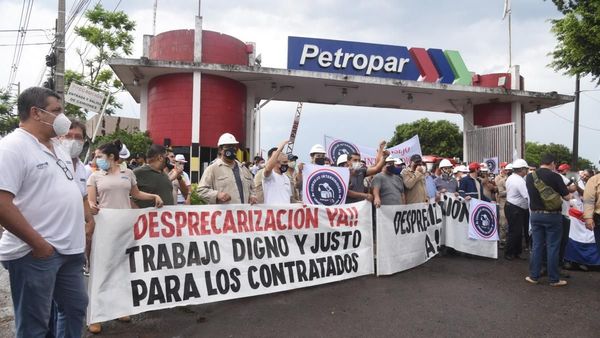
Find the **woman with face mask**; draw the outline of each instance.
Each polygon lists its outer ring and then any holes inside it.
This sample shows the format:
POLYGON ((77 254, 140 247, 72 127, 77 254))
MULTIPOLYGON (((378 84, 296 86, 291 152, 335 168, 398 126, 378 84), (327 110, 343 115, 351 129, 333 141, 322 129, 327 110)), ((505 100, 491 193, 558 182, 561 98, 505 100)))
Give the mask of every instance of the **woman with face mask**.
MULTIPOLYGON (((88 196, 88 202, 93 212, 96 213, 103 208, 120 209, 126 209, 131 208, 130 200, 130 196, 140 200, 153 200, 156 207, 162 207, 163 203, 162 199, 157 195, 147 193, 139 191, 134 173, 129 169, 121 167, 118 162, 119 157, 119 153, 122 147, 121 141, 117 140, 99 146, 95 152, 95 159, 98 170, 91 175, 87 182, 88 196)), ((94 323, 89 325, 88 330, 93 333, 99 333, 101 330, 101 323, 94 323)), ((125 321, 130 321, 129 317, 123 317, 118 320, 125 321)))

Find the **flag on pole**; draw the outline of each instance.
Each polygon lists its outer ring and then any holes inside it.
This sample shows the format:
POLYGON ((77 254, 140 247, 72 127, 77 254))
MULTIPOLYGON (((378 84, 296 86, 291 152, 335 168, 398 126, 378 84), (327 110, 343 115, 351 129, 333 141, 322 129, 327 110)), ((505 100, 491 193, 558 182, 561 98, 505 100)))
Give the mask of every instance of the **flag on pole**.
POLYGON ((505 0, 504 3, 503 15, 502 20, 504 20, 508 14, 509 16, 511 12, 511 5, 510 0, 505 0))

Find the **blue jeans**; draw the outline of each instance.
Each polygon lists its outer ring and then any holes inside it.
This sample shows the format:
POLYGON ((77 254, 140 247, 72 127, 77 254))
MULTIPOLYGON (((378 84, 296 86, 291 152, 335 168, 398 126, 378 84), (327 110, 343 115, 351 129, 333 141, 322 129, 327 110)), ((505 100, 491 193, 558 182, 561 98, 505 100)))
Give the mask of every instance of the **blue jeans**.
POLYGON ((530 277, 535 280, 539 280, 543 258, 544 243, 546 248, 547 258, 547 269, 550 282, 555 283, 559 281, 559 252, 562 233, 562 214, 548 214, 532 212, 530 217, 532 229, 532 238, 533 246, 529 265, 530 277))
POLYGON ((2 262, 3 266, 9 271, 9 275, 15 315, 16 337, 45 337, 49 330, 49 323, 53 299, 56 304, 57 315, 56 328, 54 333, 56 337, 81 337, 88 301, 87 292, 85 288, 82 270, 85 261, 84 254, 64 255, 54 252, 50 257, 42 259, 33 258, 31 253, 19 259, 2 262))

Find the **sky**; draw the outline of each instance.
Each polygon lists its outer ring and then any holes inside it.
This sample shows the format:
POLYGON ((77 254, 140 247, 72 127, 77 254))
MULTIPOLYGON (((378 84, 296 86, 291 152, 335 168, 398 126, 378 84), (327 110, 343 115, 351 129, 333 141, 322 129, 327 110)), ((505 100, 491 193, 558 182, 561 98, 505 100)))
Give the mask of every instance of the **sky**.
MULTIPOLYGON (((287 36, 298 36, 414 47, 449 49, 459 51, 469 71, 482 74, 508 71, 508 22, 502 19, 504 0, 367 0, 363 1, 321 0, 287 1, 260 0, 228 1, 204 0, 201 5, 204 29, 225 33, 247 42, 255 42, 264 67, 287 68, 287 36)), ((379 141, 391 139, 396 125, 426 118, 433 120, 445 119, 455 123, 462 129, 462 116, 451 114, 377 108, 304 104, 295 149, 300 158, 306 160, 311 145, 323 142, 324 135, 347 140, 363 146, 376 147, 379 141)), ((574 95, 574 79, 548 67, 556 41, 550 30, 551 20, 562 17, 550 0, 519 0, 512 2, 512 61, 520 67, 526 90, 574 95)), ((555 142, 572 148, 574 103, 526 115, 526 141, 545 143, 555 142)), ((581 82, 579 155, 595 162, 600 158, 600 152, 594 142, 600 135, 600 120, 594 116, 600 107, 600 92, 591 78, 583 78, 581 82)), ((268 149, 288 138, 297 103, 272 101, 261 110, 262 117, 261 148, 268 149)), ((158 0, 156 33, 178 29, 193 29, 199 2, 191 0, 158 0)), ((137 24, 134 36, 135 46, 132 59, 142 56, 142 35, 152 33, 153 0, 103 0, 104 8, 124 10, 137 24)), ((23 88, 39 84, 49 45, 24 46, 16 78, 23 88)), ((57 1, 39 0, 34 3, 29 28, 52 29, 56 16, 57 1)), ((0 0, 3 15, 0 30, 16 30, 19 24, 22 2, 18 0, 0 0)), ((14 46, 0 46, 0 88, 8 84, 14 46)), ((74 49, 85 47, 85 43, 76 39, 71 29, 67 34, 67 68, 75 69, 81 65, 74 49)), ((118 115, 139 117, 139 106, 127 92, 117 95, 124 106, 118 115)), ((25 43, 48 42, 52 32, 29 32, 25 43)), ((0 45, 15 44, 16 32, 0 32, 0 45)), ((67 0, 67 15, 76 0, 67 0)), ((84 18, 76 21, 72 27, 86 23, 84 18)), ((91 0, 90 8, 99 0, 91 0)))

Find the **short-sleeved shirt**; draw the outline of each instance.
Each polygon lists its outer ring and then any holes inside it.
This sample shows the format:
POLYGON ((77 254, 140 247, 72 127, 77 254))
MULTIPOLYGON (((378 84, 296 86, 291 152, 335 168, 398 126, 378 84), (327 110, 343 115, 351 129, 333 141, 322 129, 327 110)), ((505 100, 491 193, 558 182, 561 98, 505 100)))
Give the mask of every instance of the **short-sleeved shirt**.
POLYGON ((448 175, 448 176, 441 175, 437 177, 436 177, 434 181, 436 187, 436 191, 440 191, 444 189, 446 189, 446 191, 450 193, 454 193, 458 192, 458 184, 457 180, 453 177, 448 175))
MULTIPOLYGON (((54 154, 34 136, 23 129, 19 128, 0 140, 0 189, 14 195, 13 202, 31 226, 61 254, 66 255, 83 253, 85 246, 84 223, 84 213, 81 193, 73 177, 73 166, 71 157, 56 140, 51 140, 54 150, 54 154)), ((0 261, 13 260, 24 256, 31 251, 30 246, 7 230, 0 239, 0 261)))
POLYGON ((279 174, 272 170, 271 175, 263 177, 262 183, 264 195, 264 204, 271 205, 285 205, 290 204, 291 200, 292 193, 290 180, 287 175, 283 174, 279 174))
MULTIPOLYGON (((179 180, 178 181, 177 179, 172 181, 173 189, 173 197, 177 204, 184 204, 186 200, 186 199, 181 192, 179 180)), ((186 172, 182 172, 181 177, 182 175, 182 180, 187 188, 191 186, 191 182, 187 173, 186 172)))
POLYGON ((513 174, 508 177, 505 183, 507 193, 506 200, 511 204, 526 210, 529 208, 528 196, 528 192, 524 178, 517 174, 513 174))
MULTIPOLYGON (((558 174, 553 172, 546 168, 541 168, 536 171, 538 178, 542 180, 545 184, 553 189, 562 196, 567 196, 569 193, 566 186, 563 181, 562 177, 558 174)), ((547 210, 545 207, 538 191, 534 184, 534 180, 532 174, 528 174, 526 178, 526 184, 529 196, 530 205, 530 209, 534 211, 539 211, 543 210, 550 211, 560 211, 560 209, 556 210, 547 210)))
POLYGON ((372 188, 379 188, 379 193, 382 205, 395 205, 402 204, 403 199, 402 197, 404 190, 404 185, 402 177, 398 175, 392 175, 385 173, 379 173, 374 176, 372 183, 372 188))
POLYGON ((118 209, 126 209, 131 208, 130 197, 130 192, 133 186, 137 184, 135 175, 133 173, 130 169, 123 170, 122 167, 118 174, 108 174, 103 171, 97 171, 92 174, 88 180, 88 186, 95 188, 97 197, 98 205, 101 208, 118 209))
MULTIPOLYGON (((133 172, 135 175, 137 182, 138 189, 143 192, 159 195, 162 200, 164 205, 174 205, 173 188, 171 181, 166 173, 160 171, 156 171, 147 164, 137 168, 133 172)), ((141 208, 153 207, 156 203, 152 200, 147 201, 139 200, 135 200, 135 203, 141 208)))
POLYGON ((77 184, 83 197, 87 196, 87 183, 88 179, 92 172, 87 168, 83 164, 80 159, 76 159, 76 162, 74 163, 75 169, 74 176, 74 180, 77 184))
MULTIPOLYGON (((367 168, 363 167, 358 169, 350 171, 349 182, 349 190, 361 193, 365 193, 364 180, 366 176, 367 168)), ((353 198, 348 196, 346 199, 346 203, 353 203, 358 202, 364 200, 363 198, 353 198)))

